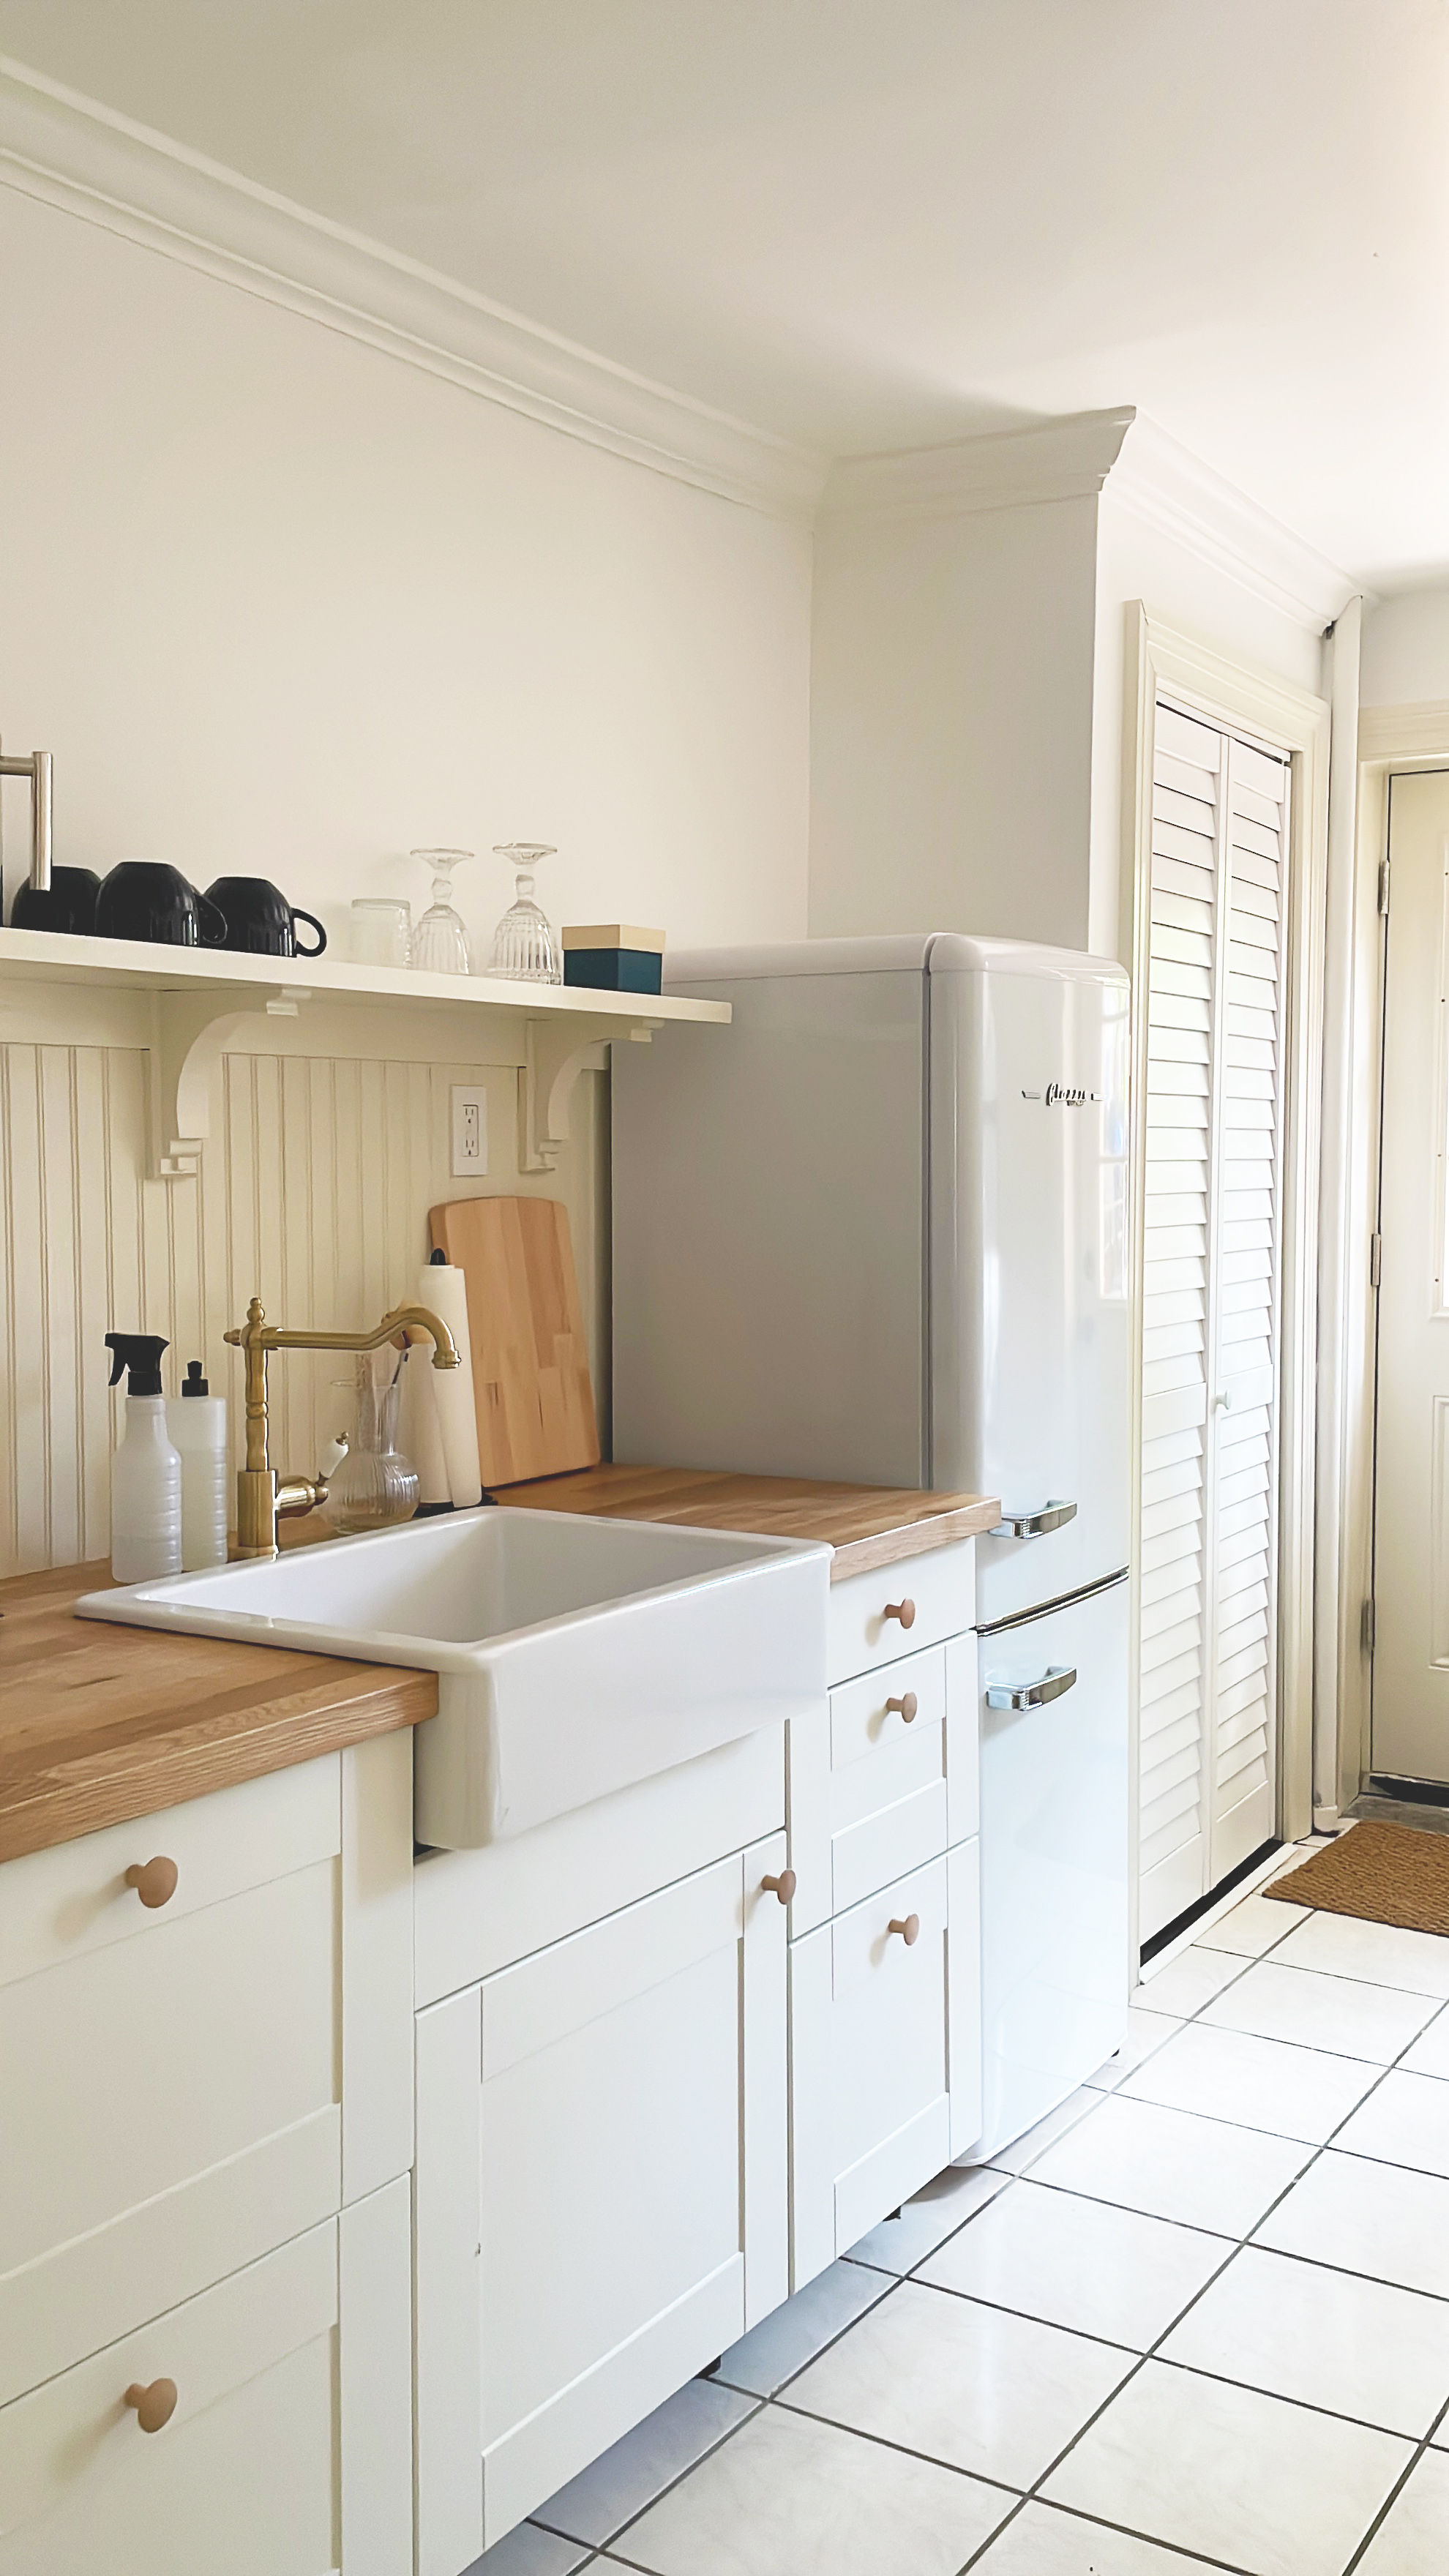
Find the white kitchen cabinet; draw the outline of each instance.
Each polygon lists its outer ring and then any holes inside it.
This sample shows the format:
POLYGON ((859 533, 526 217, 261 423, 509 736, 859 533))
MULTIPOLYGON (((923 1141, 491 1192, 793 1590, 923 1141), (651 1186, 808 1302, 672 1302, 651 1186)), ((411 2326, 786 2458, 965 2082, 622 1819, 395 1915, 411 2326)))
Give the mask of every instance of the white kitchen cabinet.
POLYGON ((780 1831, 535 1952, 418 2015, 417 2340, 419 2566, 422 2576, 453 2576, 785 2296, 788 2283, 785 1908, 762 1882, 785 1868, 785 1835, 780 1831))
POLYGON ((790 1946, 792 2287, 800 2288, 946 2165, 979 2130, 980 2072, 979 1898, 973 1841, 903 1877, 790 1946))
POLYGON ((0 2408, 0 2576, 74 2576, 84 2568, 121 2576, 282 2576, 398 2576, 412 2563, 406 2363, 409 2308, 409 2185, 402 2177, 383 2192, 291 2241, 0 2408), (166 2418, 150 2430, 135 2400, 145 2391, 166 2418))
POLYGON ((394 2576, 411 2554, 409 2400, 412 2053, 411 1743, 404 1732, 9 1862, 0 1871, 0 2569, 7 2576, 103 2564, 107 2570, 330 2569, 350 2524, 347 2576, 394 2576), (178 2410, 163 2431, 142 2436, 123 2390, 159 2375, 177 2380, 178 2410), (264 2499, 224 2509, 222 2498, 273 2449, 290 2520, 264 2499), (361 2485, 344 2509, 347 2422, 367 2425, 351 2446, 361 2485), (127 1876, 159 1861, 139 1889, 127 1876))
POLYGON ((796 1880, 790 1911, 792 2288, 799 2288, 975 2140, 981 2129, 981 1987, 979 1861, 979 1705, 974 1614, 974 1544, 966 1540, 832 1586, 829 1710, 787 1729, 789 1855, 796 1880), (909 1945, 887 1926, 918 1914, 919 1938, 909 1945))

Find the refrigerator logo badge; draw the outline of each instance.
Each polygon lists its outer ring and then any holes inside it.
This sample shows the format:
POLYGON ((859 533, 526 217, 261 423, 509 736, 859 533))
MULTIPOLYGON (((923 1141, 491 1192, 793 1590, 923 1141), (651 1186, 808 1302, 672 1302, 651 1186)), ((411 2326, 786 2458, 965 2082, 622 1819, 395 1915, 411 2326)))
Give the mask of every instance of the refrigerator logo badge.
POLYGON ((1103 1095, 1075 1086, 1052 1081, 1046 1088, 1045 1092, 1023 1089, 1021 1097, 1030 1101, 1043 1101, 1047 1107, 1062 1106, 1071 1108, 1101 1101, 1103 1095))

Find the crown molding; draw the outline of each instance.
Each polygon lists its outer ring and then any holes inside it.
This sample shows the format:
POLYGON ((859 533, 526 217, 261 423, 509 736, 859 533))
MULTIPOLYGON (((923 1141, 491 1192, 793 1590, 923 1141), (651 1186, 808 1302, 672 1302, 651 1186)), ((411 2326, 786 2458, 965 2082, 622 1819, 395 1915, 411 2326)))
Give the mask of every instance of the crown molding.
POLYGON ((499 306, 448 277, 330 221, 0 55, 0 183, 575 438, 727 500, 790 518, 813 519, 825 477, 825 459, 649 381, 499 306))
POLYGON ((1022 429, 988 433, 924 449, 835 459, 826 478, 821 514, 828 518, 895 519, 952 516, 1097 495, 1115 466, 1136 415, 1131 407, 1064 416, 1022 429))
POLYGON ((1106 486, 1111 498, 1295 623, 1320 631, 1335 620, 1360 585, 1139 411, 1134 417, 1106 486))
POLYGON ((1357 734, 1357 756, 1361 765, 1442 765, 1449 753, 1449 701, 1425 701, 1387 706, 1359 707, 1357 734))

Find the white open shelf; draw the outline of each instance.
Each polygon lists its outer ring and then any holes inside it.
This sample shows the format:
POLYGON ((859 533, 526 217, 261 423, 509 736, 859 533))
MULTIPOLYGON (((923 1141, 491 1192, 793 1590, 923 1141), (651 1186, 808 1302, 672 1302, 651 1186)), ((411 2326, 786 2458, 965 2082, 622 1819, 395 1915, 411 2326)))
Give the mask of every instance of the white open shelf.
POLYGON ((727 1023, 731 1007, 718 1002, 514 982, 484 976, 450 977, 341 961, 294 959, 0 928, 0 999, 11 1005, 23 996, 66 987, 128 992, 149 1004, 151 1163, 156 1178, 180 1178, 195 1172, 210 1129, 219 1059, 259 1019, 295 1018, 311 1003, 364 1013, 375 1032, 379 1008, 435 1009, 464 1024, 474 1014, 507 1015, 517 1034, 520 1081, 520 1158, 525 1170, 551 1170, 568 1133, 568 1101, 577 1073, 593 1047, 614 1040, 648 1041, 656 1028, 672 1023, 727 1023))

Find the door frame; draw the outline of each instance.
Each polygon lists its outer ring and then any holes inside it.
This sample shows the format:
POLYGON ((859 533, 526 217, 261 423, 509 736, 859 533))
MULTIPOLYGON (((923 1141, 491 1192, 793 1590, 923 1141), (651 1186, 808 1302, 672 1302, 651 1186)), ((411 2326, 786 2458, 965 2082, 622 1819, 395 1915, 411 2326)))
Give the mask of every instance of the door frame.
POLYGON ((1327 1078, 1336 1071, 1345 1102, 1342 1154, 1343 1236, 1361 1249, 1344 1267, 1338 1364, 1321 1391, 1324 1442, 1337 1461, 1338 1507, 1320 1547, 1321 1590, 1337 1607, 1336 1633, 1323 1642, 1336 1655, 1332 1697, 1336 1713, 1336 1806, 1343 1811, 1357 1797, 1371 1762, 1371 1662, 1363 1635, 1363 1606, 1372 1596, 1375 1421, 1377 1393, 1377 1300, 1367 1251, 1376 1228, 1381 1156, 1380 1110, 1384 1014, 1384 936, 1378 904, 1379 870, 1388 857, 1389 786, 1392 776, 1449 768, 1449 700, 1359 710, 1348 1009, 1328 1034, 1327 1078))
MULTIPOLYGON (((1285 1059, 1280 1266, 1280 1337, 1277 1527, 1278 1832, 1285 1840, 1306 1834, 1313 1820, 1313 1687, 1318 1235, 1330 712, 1329 701, 1157 617, 1140 600, 1127 603, 1124 688, 1123 919, 1131 923, 1130 1302, 1139 1317, 1143 1293, 1145 1123, 1138 1106, 1145 1096, 1155 709, 1160 694, 1187 713, 1244 735, 1290 761, 1291 783, 1284 995, 1285 1059)), ((1129 1683, 1132 1947, 1137 1952, 1139 1808, 1139 1649, 1137 1599, 1140 1559, 1141 1335, 1134 1330, 1131 1369, 1132 1506, 1129 1683)))

